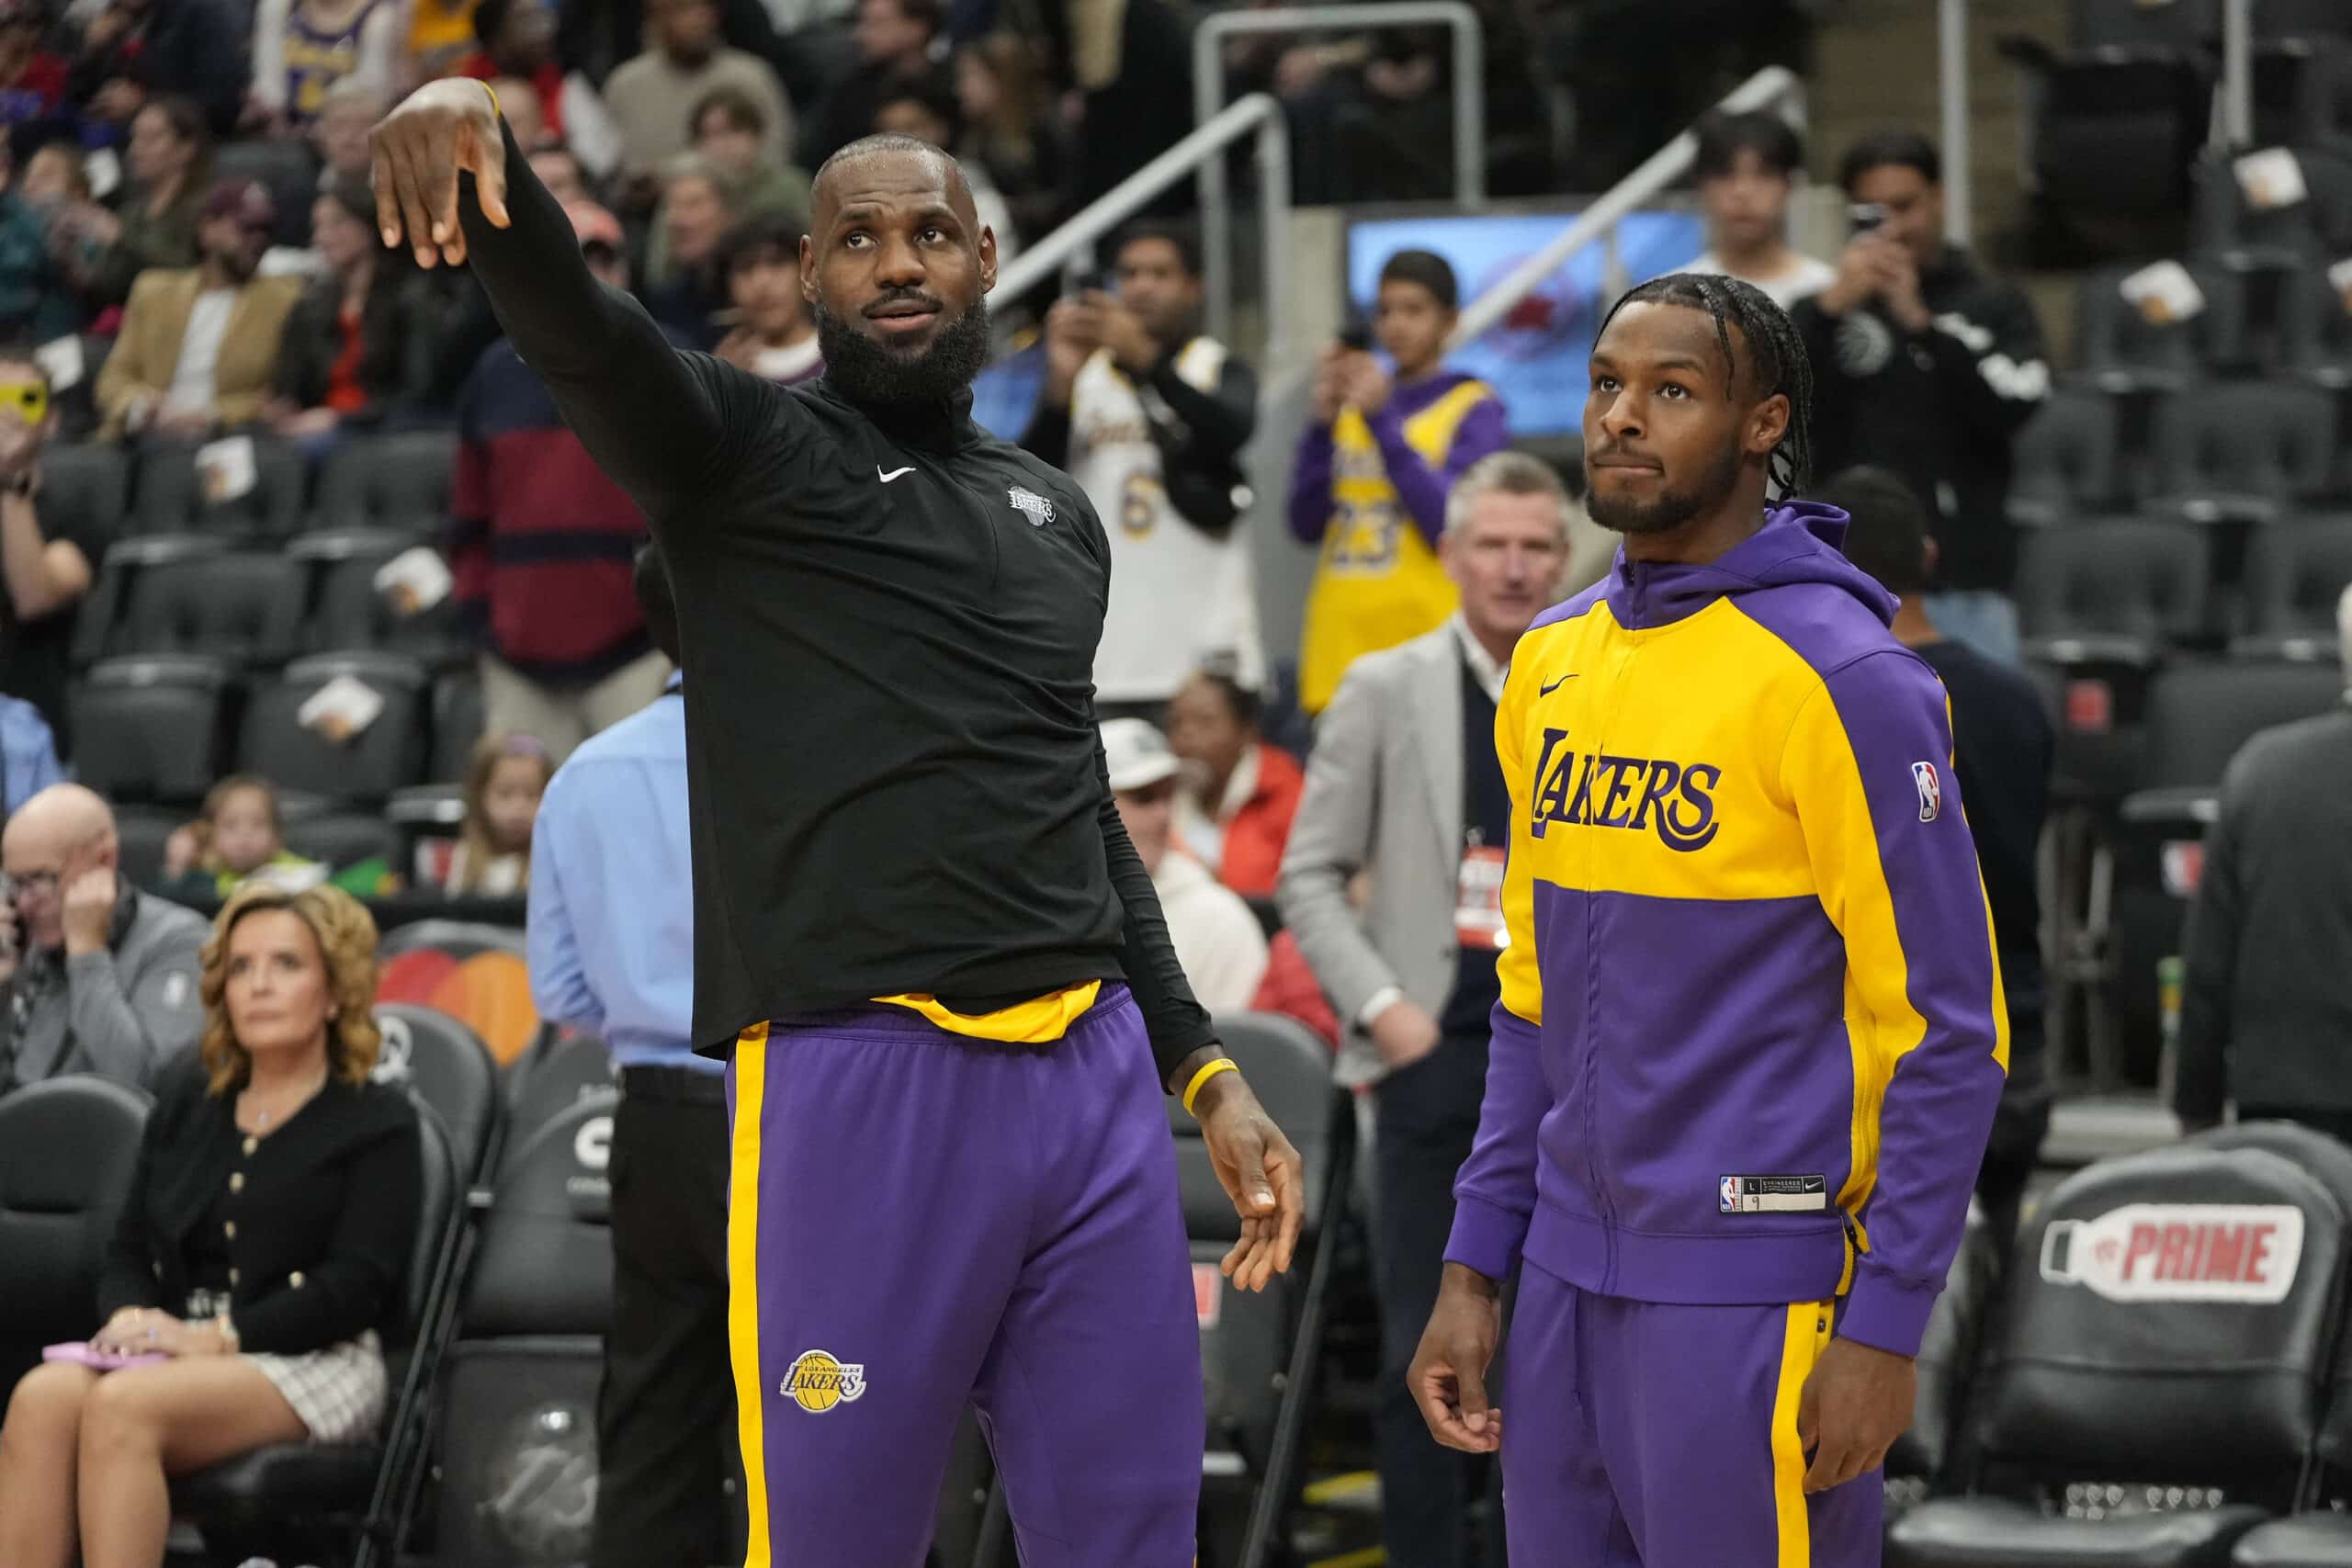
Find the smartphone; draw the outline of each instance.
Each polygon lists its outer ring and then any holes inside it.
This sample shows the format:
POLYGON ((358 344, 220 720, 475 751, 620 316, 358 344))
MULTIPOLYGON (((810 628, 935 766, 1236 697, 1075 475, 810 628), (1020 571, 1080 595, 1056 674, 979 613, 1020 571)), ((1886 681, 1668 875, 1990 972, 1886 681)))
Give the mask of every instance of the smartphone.
POLYGON ((1070 297, 1078 297, 1091 292, 1115 293, 1114 280, 1107 270, 1092 269, 1079 274, 1072 279, 1069 291, 1070 297))
POLYGON ((1362 353, 1370 352, 1374 344, 1374 337, 1370 321, 1360 313, 1351 314, 1337 337, 1340 344, 1349 351, 1362 353))
POLYGON ((1888 209, 1881 203, 1854 203, 1849 206, 1850 233, 1857 236, 1875 231, 1884 224, 1889 216, 1888 209))

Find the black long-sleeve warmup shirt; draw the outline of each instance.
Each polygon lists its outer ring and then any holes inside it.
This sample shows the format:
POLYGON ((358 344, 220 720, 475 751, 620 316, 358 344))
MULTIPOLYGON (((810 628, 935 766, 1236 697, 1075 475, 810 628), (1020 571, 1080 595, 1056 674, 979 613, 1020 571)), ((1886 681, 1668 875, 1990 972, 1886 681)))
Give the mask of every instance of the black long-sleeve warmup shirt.
POLYGON ((1085 494, 1065 475, 974 425, 967 399, 911 413, 859 409, 827 384, 784 389, 705 355, 673 350, 638 303, 590 277, 566 218, 507 136, 509 230, 487 224, 466 176, 460 207, 471 264, 519 353, 539 374, 593 457, 638 501, 664 551, 681 615, 695 881, 695 1043, 717 1055, 752 1024, 906 993, 932 994, 957 1011, 981 1010, 1092 979, 1125 979, 1141 1007, 1162 1077, 1214 1033, 1177 964, 1149 879, 1119 822, 1095 728, 1090 675, 1108 600, 1109 543, 1085 494))

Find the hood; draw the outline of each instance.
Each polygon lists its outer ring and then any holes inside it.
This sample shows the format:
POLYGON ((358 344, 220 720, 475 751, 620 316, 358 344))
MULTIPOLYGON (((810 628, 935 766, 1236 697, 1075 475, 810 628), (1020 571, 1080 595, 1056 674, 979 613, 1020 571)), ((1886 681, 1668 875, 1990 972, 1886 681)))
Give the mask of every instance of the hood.
POLYGON ((1838 588, 1867 606, 1882 624, 1891 623, 1898 601, 1843 555, 1841 547, 1849 519, 1841 510, 1822 503, 1800 501, 1782 504, 1770 513, 1758 531, 1715 560, 1702 565, 1629 561, 1621 547, 1607 581, 1605 597, 1617 622, 1631 630, 1668 626, 1691 615, 1719 599, 1798 583, 1816 583, 1838 588))

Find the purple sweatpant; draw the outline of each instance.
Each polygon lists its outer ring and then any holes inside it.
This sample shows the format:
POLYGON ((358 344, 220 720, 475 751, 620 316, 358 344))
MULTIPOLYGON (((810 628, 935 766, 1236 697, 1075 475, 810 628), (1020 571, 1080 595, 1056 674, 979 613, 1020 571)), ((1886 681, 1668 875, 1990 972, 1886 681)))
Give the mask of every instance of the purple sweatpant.
POLYGON ((1655 1303, 1589 1293, 1523 1263, 1505 1357, 1501 1396, 1506 1523, 1511 1568, 1875 1568, 1881 1560, 1882 1474, 1875 1471, 1826 1493, 1805 1496, 1795 1419, 1801 1385, 1829 1339, 1834 1303, 1733 1307, 1655 1303))
POLYGON ((1034 1054, 960 1039, 907 1010, 881 1006, 746 1033, 730 1062, 729 1325, 751 1526, 746 1568, 919 1568, 933 1533, 944 1467, 961 1410, 975 1404, 998 1461, 1025 1568, 1185 1568, 1192 1562, 1205 1419, 1197 1325, 1173 1148, 1140 1014, 1124 988, 1105 985, 1101 1000, 1052 1046, 1034 1054))

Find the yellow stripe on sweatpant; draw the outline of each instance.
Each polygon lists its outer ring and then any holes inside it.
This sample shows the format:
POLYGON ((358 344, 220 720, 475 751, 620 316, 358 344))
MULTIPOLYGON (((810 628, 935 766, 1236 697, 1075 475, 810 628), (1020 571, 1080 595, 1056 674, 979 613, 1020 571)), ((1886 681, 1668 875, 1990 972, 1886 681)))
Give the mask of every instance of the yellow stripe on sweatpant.
POLYGON ((1781 1358, 1771 1422, 1774 1492, 1778 1533, 1777 1568, 1810 1568, 1809 1516, 1803 1483, 1808 1467, 1797 1429, 1797 1415, 1804 1384, 1828 1342, 1834 1303, 1798 1303, 1788 1307, 1781 1358))
POLYGON ((749 1528, 744 1568, 770 1568, 771 1552, 764 1461, 763 1377, 761 1366, 759 1302, 757 1273, 761 1168, 761 1129, 768 1025, 759 1024, 740 1034, 732 1058, 735 1078, 728 1224, 729 1333, 749 1528))

